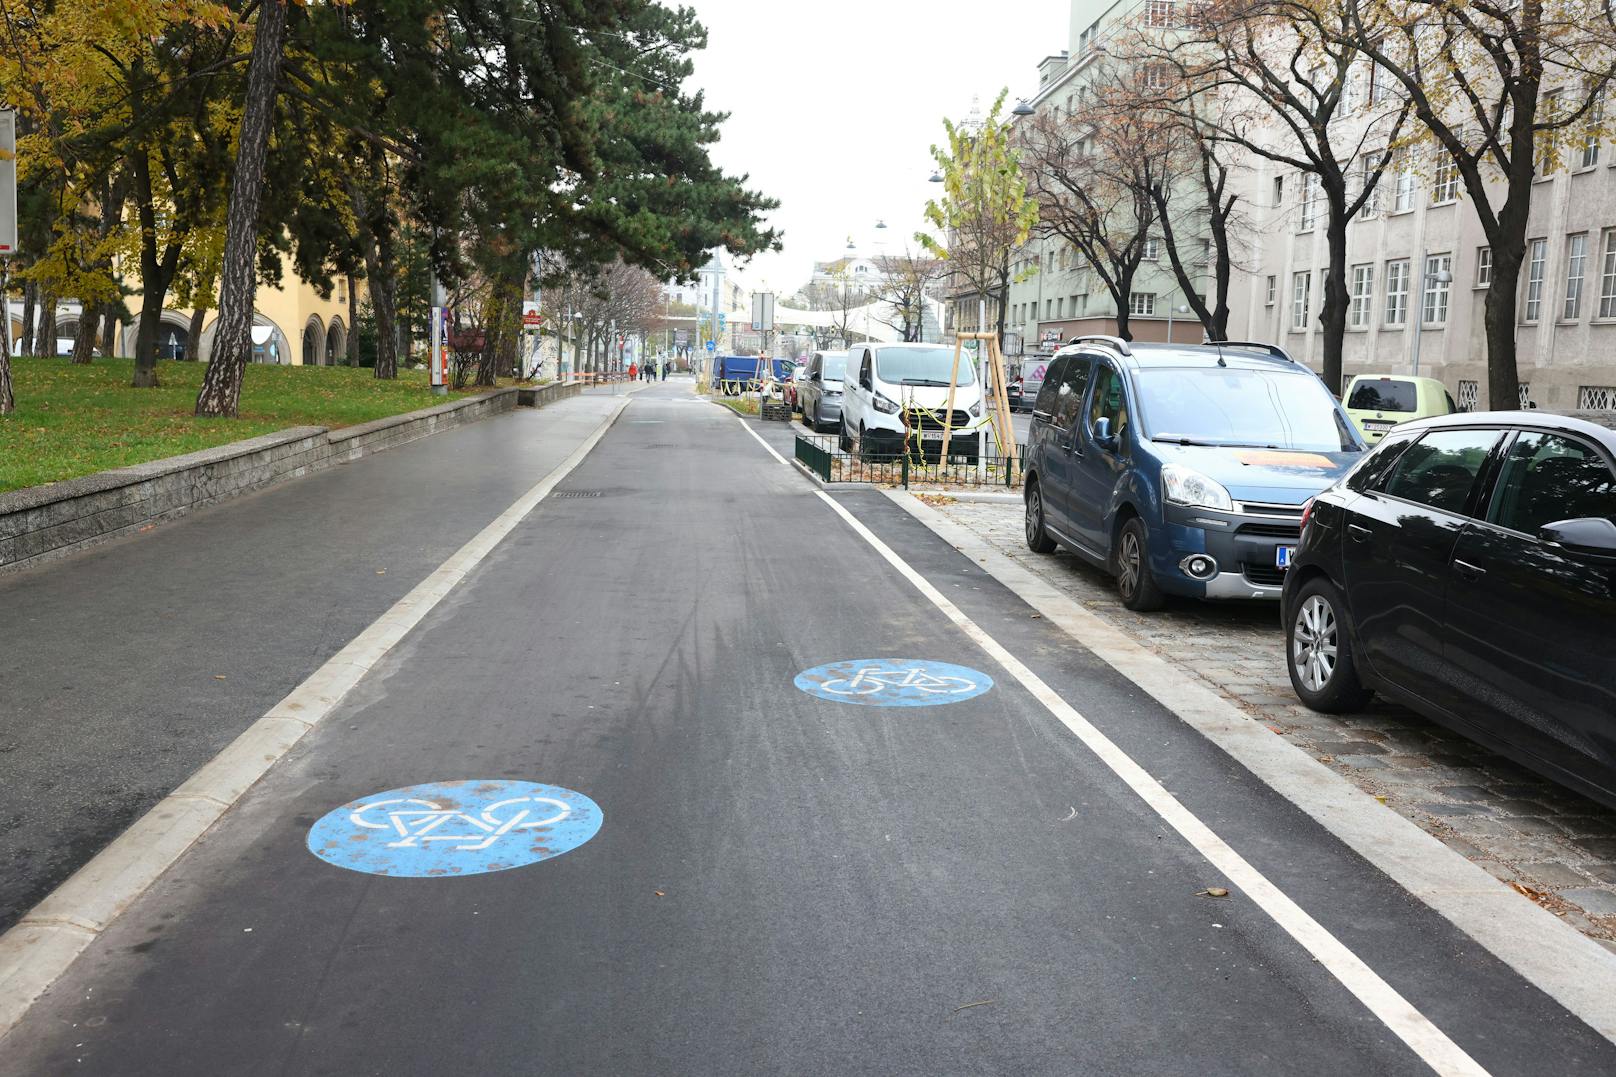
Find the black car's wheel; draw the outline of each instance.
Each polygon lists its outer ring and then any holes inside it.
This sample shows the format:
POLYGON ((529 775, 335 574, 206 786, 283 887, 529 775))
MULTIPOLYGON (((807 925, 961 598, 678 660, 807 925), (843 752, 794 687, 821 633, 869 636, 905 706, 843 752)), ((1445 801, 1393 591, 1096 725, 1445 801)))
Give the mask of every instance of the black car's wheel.
POLYGON ((1292 615, 1287 619, 1287 665, 1294 690, 1306 706, 1325 713, 1342 713, 1361 709, 1373 694, 1359 679, 1352 650, 1351 636, 1340 594, 1329 580, 1321 576, 1307 581, 1298 591, 1292 615))
POLYGON ((853 447, 844 422, 842 429, 838 431, 838 441, 839 447, 843 453, 851 453, 853 447))
POLYGON ((1046 530, 1040 485, 1034 480, 1027 484, 1024 500, 1025 506, 1025 531, 1027 546, 1035 553, 1046 554, 1054 551, 1056 544, 1046 530))
POLYGON ((1155 581, 1150 563, 1147 527, 1139 517, 1133 517, 1126 522, 1119 535, 1115 557, 1118 593, 1124 605, 1129 609, 1143 612, 1161 609, 1165 604, 1165 597, 1155 581))

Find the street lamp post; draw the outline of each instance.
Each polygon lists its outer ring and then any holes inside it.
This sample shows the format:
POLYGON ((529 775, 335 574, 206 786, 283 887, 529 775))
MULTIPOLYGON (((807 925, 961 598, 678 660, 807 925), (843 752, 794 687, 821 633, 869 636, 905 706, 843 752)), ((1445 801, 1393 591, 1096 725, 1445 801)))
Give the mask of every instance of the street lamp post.
POLYGON ((1423 301, 1427 285, 1432 282, 1444 284, 1450 284, 1453 278, 1450 271, 1445 269, 1433 274, 1428 271, 1429 255, 1422 249, 1420 260, 1419 288, 1416 297, 1419 305, 1413 312, 1412 376, 1419 376, 1420 358, 1424 319, 1423 301))
POLYGON ((1186 314, 1190 312, 1190 308, 1184 304, 1170 305, 1168 310, 1167 343, 1173 343, 1174 314, 1186 314))

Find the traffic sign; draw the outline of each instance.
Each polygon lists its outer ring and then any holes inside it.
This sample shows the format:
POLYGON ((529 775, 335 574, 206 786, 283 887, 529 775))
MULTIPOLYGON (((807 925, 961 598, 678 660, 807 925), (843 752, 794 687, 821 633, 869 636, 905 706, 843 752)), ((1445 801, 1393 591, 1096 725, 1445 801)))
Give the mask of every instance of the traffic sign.
POLYGON ((542 317, 539 303, 535 301, 524 301, 522 323, 524 328, 542 328, 542 317))
POLYGON ((17 179, 15 125, 15 112, 11 110, 0 110, 0 255, 11 255, 17 253, 17 179))
POLYGON ((707 351, 711 353, 716 351, 716 342, 711 340, 707 341, 705 346, 707 351))
POLYGON ((325 814, 308 832, 307 849, 332 865, 370 874, 415 878, 471 875, 512 869, 560 855, 590 840, 601 829, 602 813, 598 805, 584 794, 561 787, 502 779, 437 782, 394 789, 358 799, 325 814))

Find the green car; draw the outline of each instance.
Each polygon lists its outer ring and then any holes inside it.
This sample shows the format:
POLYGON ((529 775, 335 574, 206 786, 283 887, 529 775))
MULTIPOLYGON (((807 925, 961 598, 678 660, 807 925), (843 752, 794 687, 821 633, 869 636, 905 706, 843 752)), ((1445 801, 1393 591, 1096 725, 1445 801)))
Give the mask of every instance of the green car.
POLYGON ((1420 418, 1450 414, 1459 410, 1442 383, 1435 379, 1411 376, 1370 374, 1354 376, 1345 393, 1345 410, 1372 446, 1397 424, 1420 418))

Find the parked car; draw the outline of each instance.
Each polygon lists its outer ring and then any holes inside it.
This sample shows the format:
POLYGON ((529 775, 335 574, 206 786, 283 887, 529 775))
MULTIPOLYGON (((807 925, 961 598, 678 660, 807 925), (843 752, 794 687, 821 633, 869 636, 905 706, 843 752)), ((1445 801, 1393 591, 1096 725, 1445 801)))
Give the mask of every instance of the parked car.
POLYGON ((1044 355, 1034 355, 1023 360, 1020 378, 1021 384, 1021 394, 1018 406, 1025 410, 1030 409, 1043 385, 1052 356, 1044 355))
MULTIPOLYGON (((904 421, 913 423, 913 436, 922 452, 941 453, 951 374, 955 371, 955 349, 952 345, 917 343, 894 344, 857 344, 848 350, 848 368, 854 375, 845 382, 842 406, 842 449, 866 456, 901 455, 911 431, 904 421)), ((983 394, 974 363, 962 361, 958 363, 954 394, 949 455, 977 459, 981 433, 974 427, 984 414, 983 394)))
POLYGON ((714 360, 714 383, 722 388, 726 395, 738 395, 743 392, 755 392, 772 376, 772 380, 778 383, 788 378, 793 363, 791 359, 753 356, 721 356, 714 360))
POLYGON ((1616 415, 1609 413, 1552 414, 1536 411, 1446 415, 1398 426, 1346 480, 1315 498, 1305 516, 1302 541, 1286 584, 1283 608, 1291 681, 1302 702, 1316 710, 1335 712, 1359 709, 1377 691, 1550 777, 1616 806, 1616 444, 1616 415))
POLYGON ((1278 599, 1298 537, 1304 503, 1360 461, 1366 447, 1348 417, 1317 375, 1273 345, 1231 342, 1197 345, 1127 343, 1112 337, 1081 337, 1055 355, 1035 403, 1024 457, 1025 540, 1034 552, 1052 552, 1058 544, 1115 574, 1122 603, 1134 610, 1159 609, 1168 594, 1209 599, 1278 599))
POLYGON ((1355 376, 1349 384, 1344 398, 1346 410, 1370 444, 1376 443, 1397 424, 1419 418, 1455 413, 1459 410, 1442 383, 1434 379, 1401 375, 1368 374, 1355 376))
POLYGON ((782 389, 782 399, 795 412, 801 412, 800 386, 806 372, 806 364, 798 363, 793 365, 781 383, 782 389))
POLYGON ((816 432, 828 428, 841 429, 843 385, 848 355, 846 351, 815 351, 809 357, 804 378, 798 387, 804 424, 816 432))

